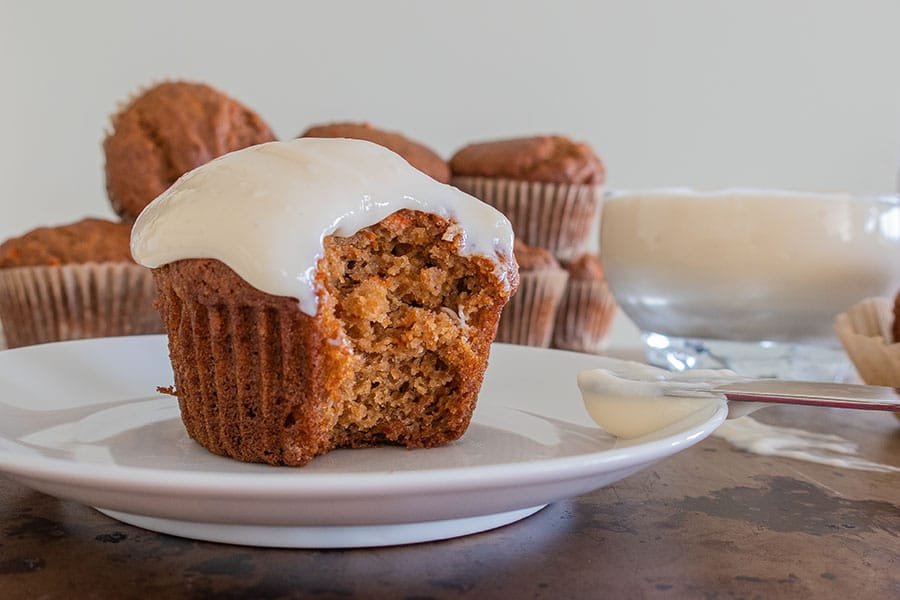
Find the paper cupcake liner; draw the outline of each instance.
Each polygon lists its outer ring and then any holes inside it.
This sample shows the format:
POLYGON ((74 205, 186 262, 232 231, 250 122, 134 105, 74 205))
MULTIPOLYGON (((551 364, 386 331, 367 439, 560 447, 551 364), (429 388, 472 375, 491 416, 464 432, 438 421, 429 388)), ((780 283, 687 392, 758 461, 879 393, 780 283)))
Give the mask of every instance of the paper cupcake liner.
POLYGON ((858 303, 837 317, 835 325, 836 332, 861 378, 866 384, 896 387, 900 387, 900 343, 892 343, 893 300, 888 298, 869 298, 858 303))
POLYGON ((557 308, 565 290, 568 274, 564 269, 529 272, 520 272, 519 286, 515 295, 511 298, 501 314, 496 341, 507 343, 540 347, 548 347, 551 341, 557 308))
POLYGON ((566 288, 565 294, 558 309, 553 337, 553 347, 581 352, 598 353, 605 349, 609 330, 616 310, 616 304, 605 280, 570 280, 566 288))
POLYGON ((162 333, 162 324, 153 304, 156 292, 151 272, 146 268, 130 263, 90 263, 75 265, 20 267, 0 270, 0 314, 7 346, 11 348, 48 342, 87 338, 156 333, 162 333))
MULTIPOLYGON (((348 406, 337 400, 355 380, 345 369, 348 350, 323 338, 316 320, 301 313, 294 302, 288 307, 236 302, 209 304, 179 298, 164 275, 157 278, 161 307, 169 337, 169 350, 175 386, 167 392, 177 396, 184 426, 189 436, 210 452, 247 462, 261 462, 277 465, 301 466, 336 447, 360 447, 387 442, 390 438, 380 439, 365 437, 341 424, 341 416, 348 406)), ((459 406, 470 415, 477 397, 476 386, 459 406)), ((467 372, 469 385, 479 386, 487 358, 485 354, 480 372, 467 372)), ((430 426, 422 425, 421 433, 443 431, 444 423, 430 426)))
POLYGON ((292 454, 290 437, 294 447, 315 447, 326 434, 327 428, 291 422, 291 404, 286 401, 287 389, 295 388, 301 369, 309 363, 304 344, 292 338, 291 317, 271 307, 236 305, 208 305, 183 302, 160 282, 160 301, 164 303, 170 353, 183 424, 189 436, 211 452, 244 461, 300 465, 311 459, 313 453, 297 452, 292 454))
POLYGON ((560 260, 572 259, 586 252, 597 253, 603 189, 600 185, 542 183, 482 177, 454 177, 451 184, 493 206, 506 215, 512 225, 515 235, 526 244, 545 248, 560 260))

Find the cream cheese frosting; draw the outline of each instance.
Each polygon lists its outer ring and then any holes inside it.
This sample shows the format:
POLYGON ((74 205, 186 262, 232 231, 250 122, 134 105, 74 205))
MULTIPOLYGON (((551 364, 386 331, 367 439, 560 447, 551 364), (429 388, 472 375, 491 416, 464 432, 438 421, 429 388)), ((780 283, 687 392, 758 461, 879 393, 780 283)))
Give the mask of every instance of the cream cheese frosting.
POLYGON ((714 390, 715 386, 748 379, 726 370, 695 370, 683 372, 671 372, 647 365, 630 362, 619 362, 609 368, 594 369, 580 372, 577 379, 586 409, 594 421, 610 433, 622 439, 634 438, 662 429, 683 419, 697 411, 725 403, 725 396, 714 390))
POLYGON ((349 236, 403 208, 431 213, 455 222, 447 234, 460 236, 460 252, 465 255, 482 255, 495 261, 497 275, 506 280, 508 271, 500 265, 512 257, 513 232, 509 221, 496 209, 453 187, 438 182, 410 166, 402 157, 380 146, 363 140, 303 138, 289 141, 262 144, 224 155, 182 176, 139 215, 132 232, 131 250, 138 264, 152 268, 183 259, 210 258, 220 260, 257 289, 270 294, 297 298, 302 311, 313 316, 317 311, 316 266, 323 253, 323 240, 328 235, 349 236))

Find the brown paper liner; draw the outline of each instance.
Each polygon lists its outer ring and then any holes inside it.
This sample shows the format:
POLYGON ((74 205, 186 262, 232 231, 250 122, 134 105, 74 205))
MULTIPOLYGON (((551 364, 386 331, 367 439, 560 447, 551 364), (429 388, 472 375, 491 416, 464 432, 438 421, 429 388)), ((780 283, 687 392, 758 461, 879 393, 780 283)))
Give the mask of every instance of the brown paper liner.
POLYGON ((290 322, 293 317, 270 307, 239 304, 207 306, 198 302, 181 302, 169 284, 159 281, 161 298, 167 298, 166 313, 170 353, 183 425, 190 437, 211 452, 243 461, 301 465, 311 459, 317 445, 323 443, 330 427, 311 422, 296 430, 287 425, 292 406, 285 400, 285 391, 297 377, 302 367, 310 363, 304 345, 292 337, 290 322), (293 451, 291 446, 303 446, 314 449, 307 454, 293 451))
POLYGON ((453 177, 451 184, 493 206, 506 215, 512 225, 515 235, 524 243, 545 248, 560 260, 572 259, 586 252, 596 253, 598 249, 598 240, 603 190, 602 186, 594 185, 545 183, 481 177, 453 177))
POLYGON ((550 345, 557 308, 563 295, 569 273, 562 269, 520 272, 519 288, 502 312, 495 341, 529 346, 546 347, 550 345))
POLYGON ((11 348, 48 342, 97 337, 158 333, 163 331, 161 321, 153 305, 156 293, 151 272, 146 268, 130 263, 90 263, 75 265, 19 267, 0 270, 0 314, 7 346, 11 348))
POLYGON ((892 335, 891 331, 893 320, 893 301, 888 298, 869 298, 858 303, 837 317, 835 325, 836 332, 861 378, 866 384, 896 387, 900 387, 900 343, 891 343, 892 335))
POLYGON ((605 349, 607 342, 607 335, 612 323, 616 308, 616 304, 605 280, 570 280, 557 312, 553 338, 553 347, 563 349, 591 353, 598 353, 605 349))

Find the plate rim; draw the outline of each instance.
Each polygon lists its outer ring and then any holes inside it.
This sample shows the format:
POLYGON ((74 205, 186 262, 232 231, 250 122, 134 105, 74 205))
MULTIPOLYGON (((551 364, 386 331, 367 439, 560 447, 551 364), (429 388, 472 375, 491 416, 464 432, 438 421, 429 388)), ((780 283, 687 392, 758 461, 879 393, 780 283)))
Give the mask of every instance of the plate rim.
MULTIPOLYGON (((246 472, 190 471, 112 464, 89 463, 37 455, 18 454, 0 449, 0 471, 12 477, 60 484, 67 483, 83 488, 103 487, 105 491, 126 491, 130 493, 171 494, 175 492, 197 497, 226 495, 233 500, 264 496, 268 498, 323 499, 350 494, 383 497, 425 490, 432 492, 495 488, 580 479, 600 472, 596 467, 603 465, 605 471, 621 470, 662 459, 698 442, 713 432, 727 417, 727 402, 723 399, 702 421, 661 438, 643 442, 638 437, 627 446, 610 448, 577 455, 499 464, 391 471, 383 470, 361 473, 308 472, 296 467, 272 467, 272 472, 246 472)), ((127 344, 136 339, 150 343, 150 338, 165 338, 164 334, 68 341, 1 351, 0 362, 7 353, 37 352, 49 346, 115 342, 127 344)), ((582 354, 552 349, 541 349, 497 343, 496 346, 535 351, 572 354, 584 358, 582 354)))

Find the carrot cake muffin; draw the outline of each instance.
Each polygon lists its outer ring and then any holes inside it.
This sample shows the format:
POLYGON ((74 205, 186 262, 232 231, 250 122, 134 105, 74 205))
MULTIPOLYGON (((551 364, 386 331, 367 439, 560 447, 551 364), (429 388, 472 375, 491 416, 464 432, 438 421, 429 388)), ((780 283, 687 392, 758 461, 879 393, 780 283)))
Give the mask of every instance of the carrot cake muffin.
POLYGON ((514 254, 519 267, 519 288, 502 313, 496 341, 516 344, 540 347, 548 347, 551 342, 558 305, 564 293, 568 274, 548 250, 534 246, 528 246, 516 238, 514 249, 514 254))
POLYGON ((111 119, 112 130, 104 141, 106 185, 110 201, 115 211, 126 221, 133 222, 142 209, 186 172, 228 152, 276 139, 269 127, 256 113, 233 99, 205 84, 179 81, 162 83, 148 89, 133 99, 111 119))
POLYGON ((450 160, 450 166, 454 176, 480 177, 549 183, 598 185, 605 183, 605 170, 601 161, 587 144, 574 142, 565 137, 548 135, 478 143, 468 145, 457 152, 450 160))
POLYGON ((210 451, 246 461, 299 465, 335 448, 392 444, 430 448, 459 438, 469 425, 501 310, 518 284, 510 224, 499 212, 454 188, 435 182, 388 149, 362 140, 304 138, 256 146, 224 156, 186 175, 139 216, 132 237, 132 252, 139 262, 152 268, 159 290, 159 309, 166 325, 178 399, 188 434, 210 451))
POLYGON ((414 167, 442 183, 448 183, 450 179, 450 171, 447 162, 429 148, 398 133, 381 130, 367 123, 335 123, 311 127, 300 137, 339 138, 345 138, 367 140, 385 147, 395 152, 404 158, 414 167))
POLYGON ((90 218, 69 225, 39 228, 0 244, 0 313, 7 345, 11 347, 71 339, 161 332, 161 323, 152 305, 155 289, 150 271, 133 263, 129 248, 131 225, 90 218))
POLYGON ((603 163, 587 144, 574 142, 563 136, 538 136, 471 144, 461 149, 450 160, 452 184, 496 207, 510 219, 517 237, 526 243, 548 249, 559 259, 569 260, 596 247, 605 174, 603 163))
POLYGON ((584 254, 571 262, 562 264, 570 276, 557 315, 553 338, 553 346, 557 348, 594 353, 603 350, 616 308, 614 298, 607 285, 601 263, 598 256, 591 254, 584 254))

